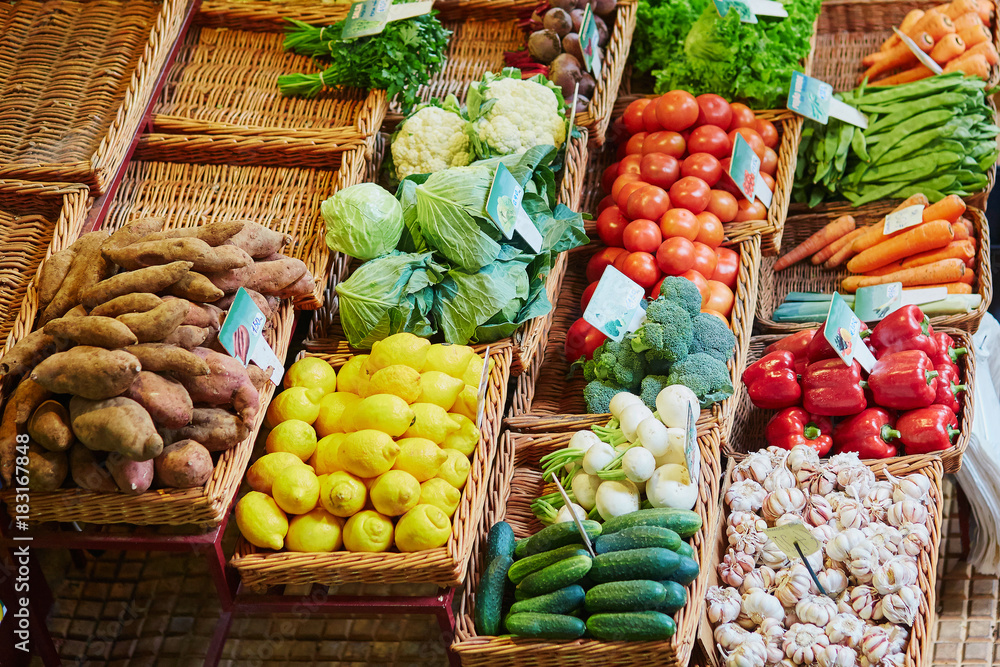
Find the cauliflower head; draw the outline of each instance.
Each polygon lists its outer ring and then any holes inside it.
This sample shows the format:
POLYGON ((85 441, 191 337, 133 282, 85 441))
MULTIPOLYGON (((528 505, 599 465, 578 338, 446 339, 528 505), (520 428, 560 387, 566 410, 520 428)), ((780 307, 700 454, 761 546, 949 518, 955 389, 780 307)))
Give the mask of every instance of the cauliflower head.
POLYGON ((452 167, 465 166, 471 163, 473 158, 470 138, 466 120, 458 113, 432 104, 422 107, 405 119, 393 136, 390 147, 397 180, 401 180, 409 175, 433 173, 452 167))
POLYGON ((505 70, 505 76, 498 77, 488 74, 477 86, 481 103, 477 105, 479 112, 475 113, 470 100, 470 114, 473 119, 477 153, 482 157, 500 156, 521 153, 537 145, 552 145, 559 149, 565 141, 567 129, 564 102, 551 85, 537 81, 538 77, 522 80, 519 74, 515 77, 508 75, 505 70))

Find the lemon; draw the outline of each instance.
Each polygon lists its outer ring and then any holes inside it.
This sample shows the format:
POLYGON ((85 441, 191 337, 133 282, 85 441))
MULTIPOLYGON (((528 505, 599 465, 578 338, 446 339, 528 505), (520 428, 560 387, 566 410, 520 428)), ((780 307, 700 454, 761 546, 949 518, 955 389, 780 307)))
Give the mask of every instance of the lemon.
POLYGON ((392 469, 404 471, 414 476, 419 483, 435 477, 440 466, 447 460, 447 455, 433 442, 424 438, 405 438, 397 441, 400 450, 392 469))
POLYGON ((427 504, 418 504, 399 519, 396 526, 395 544, 401 552, 411 552, 432 549, 445 546, 451 533, 451 523, 449 518, 443 510, 433 505, 427 504))
POLYGON ((308 461, 316 449, 317 440, 315 431, 311 425, 301 420, 291 419, 280 423, 268 433, 265 443, 265 448, 268 453, 286 452, 294 454, 303 462, 308 461))
POLYGON ((460 414, 474 421, 477 419, 478 401, 478 388, 471 385, 466 385, 459 395, 451 409, 450 412, 460 414))
POLYGON ((462 378, 472 356, 477 356, 471 347, 462 345, 437 344, 429 347, 421 370, 424 372, 429 371, 439 371, 456 378, 462 378))
POLYGON ((431 344, 428 340, 409 333, 403 332, 395 334, 373 344, 368 361, 371 368, 376 371, 391 365, 400 364, 406 365, 420 371, 431 344))
POLYGON ((318 442, 312 461, 317 474, 327 474, 343 470, 343 466, 339 462, 339 448, 346 435, 342 433, 333 433, 323 438, 318 442))
POLYGON ((266 420, 268 427, 272 428, 289 419, 298 419, 311 425, 318 417, 320 407, 319 403, 325 393, 322 389, 295 386, 284 390, 273 399, 266 412, 266 420))
POLYGON ((393 524, 389 518, 371 510, 365 510, 351 516, 347 521, 343 529, 343 540, 346 550, 354 552, 383 552, 388 550, 393 542, 393 524))
POLYGON ((321 399, 319 413, 314 426, 319 437, 324 437, 332 433, 341 433, 346 431, 345 424, 347 415, 354 406, 362 399, 356 394, 342 391, 338 391, 326 395, 321 399))
POLYGON ((436 444, 440 444, 453 432, 458 430, 460 426, 444 409, 437 405, 430 403, 416 403, 411 406, 414 417, 413 422, 403 434, 405 438, 416 437, 429 439, 436 444))
POLYGON ((440 447, 444 450, 457 450, 467 457, 471 457, 474 453, 478 444, 480 437, 480 431, 472 420, 464 415, 456 413, 452 413, 448 415, 460 425, 459 429, 449 434, 440 447))
POLYGON ((414 419, 414 410, 401 398, 391 394, 377 394, 363 399, 357 404, 351 408, 352 417, 351 422, 352 430, 378 429, 392 437, 402 436, 410 426, 414 419))
POLYGON ((345 520, 332 515, 322 508, 317 508, 305 514, 294 517, 289 524, 285 545, 288 551, 307 552, 330 552, 339 550, 342 546, 342 531, 345 520))
POLYGON ((287 468, 294 465, 304 465, 301 459, 295 454, 288 452, 273 452, 260 457, 248 470, 246 476, 247 481, 253 490, 270 495, 274 479, 287 468))
POLYGON ((423 403, 431 403, 439 406, 446 411, 450 410, 464 386, 463 382, 440 371, 426 371, 420 375, 420 394, 417 401, 423 403))
POLYGON ((284 375, 283 384, 286 389, 296 386, 308 388, 319 388, 326 394, 336 391, 337 383, 337 374, 333 367, 326 361, 317 357, 305 357, 292 364, 284 375))
POLYGON ((288 468, 275 478, 272 488, 272 496, 279 507, 289 514, 305 514, 316 507, 319 499, 320 483, 315 473, 308 466, 293 466, 288 468))
POLYGON ((348 517, 362 510, 366 502, 367 492, 365 485, 361 479, 344 471, 340 471, 326 475, 321 485, 320 494, 320 502, 323 508, 331 514, 340 517, 348 517))
POLYGON ((361 368, 367 360, 369 355, 365 354, 353 356, 338 369, 337 376, 337 390, 344 392, 348 392, 358 394, 358 381, 361 368))
POLYGON ((432 478, 422 483, 419 503, 433 505, 441 509, 449 518, 454 514, 461 500, 461 492, 443 479, 437 478, 432 478))
POLYGON ((346 435, 338 450, 338 459, 343 469, 362 478, 375 477, 391 469, 399 452, 399 446, 385 433, 378 430, 367 429, 346 435))
POLYGON ((447 454, 448 458, 442 465, 435 477, 442 479, 455 488, 461 490, 464 486, 470 473, 471 465, 468 458, 458 451, 453 449, 442 450, 447 454))
POLYGON ((278 550, 282 548, 289 526, 286 515, 271 497, 258 491, 251 491, 240 500, 236 507, 236 522, 242 534, 246 540, 257 547, 278 550))
MULTIPOLYGON (((473 355, 468 364, 461 378, 465 384, 477 387, 479 386, 485 361, 483 358, 477 355, 473 355)), ((492 357, 490 360, 490 370, 492 370, 494 363, 492 357)))
POLYGON ((421 394, 421 375, 414 369, 408 366, 400 364, 395 364, 376 371, 372 376, 365 390, 365 396, 370 396, 378 394, 390 394, 400 397, 408 404, 416 401, 421 394))
POLYGON ((406 513, 418 503, 420 495, 420 484, 414 476, 401 470, 390 470, 377 478, 370 488, 369 493, 373 505, 378 512, 387 516, 399 516, 406 513))

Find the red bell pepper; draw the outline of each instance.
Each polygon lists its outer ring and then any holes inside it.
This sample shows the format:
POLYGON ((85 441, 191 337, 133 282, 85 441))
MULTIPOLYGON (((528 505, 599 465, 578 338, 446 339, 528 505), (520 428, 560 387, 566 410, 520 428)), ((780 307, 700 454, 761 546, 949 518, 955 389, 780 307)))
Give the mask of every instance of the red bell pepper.
POLYGON ((871 346, 876 358, 880 358, 886 354, 906 350, 920 350, 932 358, 938 351, 938 344, 933 337, 934 332, 929 319, 916 305, 909 305, 892 312, 875 326, 870 337, 871 346))
POLYGON ((832 423, 828 418, 810 413, 800 407, 790 407, 776 414, 768 423, 765 428, 765 435, 767 444, 789 450, 798 445, 806 445, 817 451, 821 457, 825 455, 830 451, 833 444, 831 434, 833 430, 832 423))
POLYGON ((900 434, 900 442, 904 447, 907 454, 921 454, 946 450, 952 446, 954 439, 960 432, 957 425, 957 417, 948 407, 941 405, 932 405, 928 407, 914 410, 902 414, 897 421, 896 427, 900 434))
POLYGON ((967 347, 955 348, 955 341, 951 336, 943 332, 935 332, 932 337, 937 344, 937 348, 934 354, 929 355, 935 367, 942 363, 957 363, 958 359, 967 353, 967 347))
MULTIPOLYGON (((825 321, 820 326, 816 335, 812 338, 806 351, 806 356, 810 364, 824 359, 839 358, 837 353, 822 333, 826 325, 825 321)), ((860 331, 865 339, 864 333, 868 330, 866 323, 860 322, 860 331)), ((866 339, 866 345, 868 344, 866 339)))
POLYGON ((889 412, 881 408, 869 408, 856 415, 840 422, 833 431, 833 439, 837 453, 854 452, 864 459, 877 459, 896 456, 897 447, 889 441, 899 438, 899 432, 893 428, 893 419, 889 412))
POLYGON ((937 394, 937 373, 928 356, 922 350, 910 349, 885 354, 875 362, 868 379, 868 386, 871 390, 876 404, 883 407, 901 410, 911 410, 932 405, 937 394))
POLYGON ((746 386, 750 399, 756 407, 766 409, 780 409, 797 405, 801 402, 802 392, 795 369, 795 359, 793 353, 787 350, 778 350, 767 354, 747 368, 742 375, 742 381, 746 386))
POLYGON ((828 416, 842 416, 858 414, 868 406, 861 378, 861 368, 857 361, 848 367, 839 357, 810 363, 802 377, 803 399, 803 407, 810 413, 828 416))
POLYGON ((937 391, 934 403, 947 406, 957 415, 961 408, 956 394, 967 390, 967 386, 961 383, 961 379, 956 365, 950 362, 936 364, 935 369, 938 373, 937 382, 937 391))
POLYGON ((817 329, 807 329, 787 336, 765 348, 764 353, 768 354, 775 351, 784 350, 790 351, 794 355, 795 359, 805 358, 807 350, 811 341, 818 331, 817 329))

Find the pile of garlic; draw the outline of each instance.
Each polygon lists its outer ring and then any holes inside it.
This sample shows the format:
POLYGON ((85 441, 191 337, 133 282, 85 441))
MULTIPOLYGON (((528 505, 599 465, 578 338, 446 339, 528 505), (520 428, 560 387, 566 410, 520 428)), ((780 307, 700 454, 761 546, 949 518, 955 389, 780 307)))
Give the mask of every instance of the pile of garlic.
POLYGON ((790 451, 772 447, 751 454, 736 466, 724 500, 730 509, 725 528, 728 548, 717 570, 722 585, 708 589, 707 614, 714 627, 714 638, 727 667, 755 667, 799 665, 885 667, 903 665, 910 630, 925 598, 918 584, 917 555, 932 547, 931 536, 927 528, 931 481, 920 473, 897 478, 886 472, 882 481, 852 453, 836 455, 823 464, 813 449, 802 445, 790 451), (822 595, 800 559, 790 560, 762 531, 794 522, 803 523, 822 547, 806 558, 828 595, 822 595))

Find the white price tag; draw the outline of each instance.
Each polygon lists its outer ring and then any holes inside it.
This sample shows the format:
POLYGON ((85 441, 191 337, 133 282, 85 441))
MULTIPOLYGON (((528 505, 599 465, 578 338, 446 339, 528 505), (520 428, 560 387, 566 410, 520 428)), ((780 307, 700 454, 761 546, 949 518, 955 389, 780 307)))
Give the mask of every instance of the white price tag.
POLYGON ((913 226, 920 224, 923 220, 924 205, 920 204, 916 204, 886 215, 883 231, 883 235, 890 235, 913 226))
POLYGON ((817 552, 820 548, 820 544, 817 540, 802 523, 792 523, 781 526, 764 529, 765 534, 779 547, 783 553, 791 559, 801 558, 795 544, 802 550, 802 555, 807 556, 817 552))

